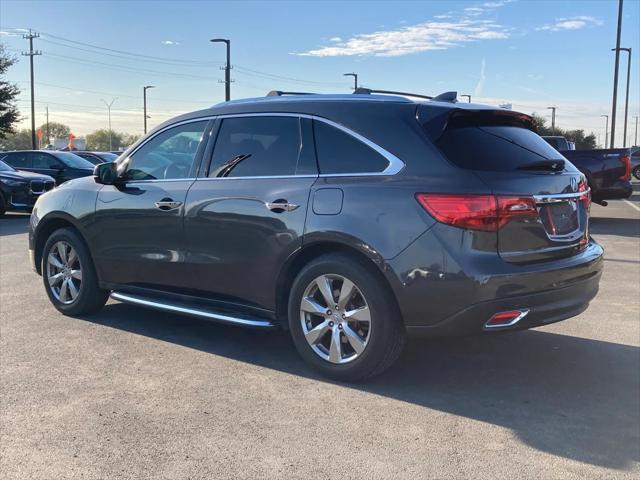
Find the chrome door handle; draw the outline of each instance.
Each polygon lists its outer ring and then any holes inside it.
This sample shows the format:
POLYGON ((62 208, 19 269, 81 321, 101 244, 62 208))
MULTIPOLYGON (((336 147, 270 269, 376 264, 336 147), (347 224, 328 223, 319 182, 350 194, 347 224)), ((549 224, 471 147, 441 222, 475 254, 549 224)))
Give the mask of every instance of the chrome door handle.
POLYGON ((292 203, 290 203, 285 200, 277 200, 273 202, 265 202, 265 205, 268 209, 277 213, 280 213, 285 211, 289 212, 299 208, 299 205, 292 203))
POLYGON ((155 205, 158 209, 166 211, 171 210, 178 208, 182 205, 182 202, 175 201, 169 200, 163 200, 161 201, 155 202, 155 205))

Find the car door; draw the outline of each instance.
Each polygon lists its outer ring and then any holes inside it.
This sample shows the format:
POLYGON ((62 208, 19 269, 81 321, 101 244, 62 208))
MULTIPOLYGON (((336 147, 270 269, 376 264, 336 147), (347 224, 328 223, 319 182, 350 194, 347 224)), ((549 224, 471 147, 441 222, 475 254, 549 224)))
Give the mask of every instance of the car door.
POLYGON ((28 154, 30 155, 32 167, 31 171, 53 177, 58 185, 67 180, 64 170, 66 166, 58 159, 54 156, 45 152, 32 152, 28 154))
POLYGON ((168 127, 151 136, 126 158, 117 163, 122 180, 114 185, 105 185, 98 194, 94 222, 90 225, 92 250, 101 281, 111 284, 126 285, 157 289, 175 286, 180 277, 184 258, 183 216, 186 194, 195 177, 206 141, 210 119, 199 119, 168 127))
POLYGON ((272 310, 275 306, 275 285, 277 276, 285 260, 301 246, 310 188, 317 176, 311 121, 296 115, 261 115, 226 116, 218 120, 215 128, 216 138, 209 167, 203 177, 197 179, 189 190, 185 212, 186 264, 190 289, 217 300, 244 304, 272 310))

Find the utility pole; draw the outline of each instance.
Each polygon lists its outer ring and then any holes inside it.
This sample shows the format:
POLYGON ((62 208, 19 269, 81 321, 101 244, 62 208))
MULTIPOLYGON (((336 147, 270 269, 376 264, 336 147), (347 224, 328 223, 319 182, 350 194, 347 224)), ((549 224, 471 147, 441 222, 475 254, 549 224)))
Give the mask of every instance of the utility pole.
POLYGON ((113 104, 118 98, 119 97, 115 97, 110 103, 108 103, 103 99, 100 100, 107 106, 108 112, 108 117, 109 139, 109 150, 111 151, 113 150, 112 141, 112 137, 111 116, 111 108, 113 104))
POLYGON ((358 74, 357 74, 353 72, 351 73, 344 73, 343 76, 352 76, 354 79, 354 90, 357 90, 358 88, 358 74))
POLYGON ((635 116, 635 137, 634 146, 637 146, 638 144, 638 122, 639 116, 635 116))
POLYGON ((217 38, 209 40, 213 43, 226 43, 226 64, 224 68, 225 72, 225 81, 224 79, 225 87, 225 100, 229 102, 231 97, 230 92, 230 86, 231 82, 230 73, 231 68, 230 55, 230 40, 228 39, 217 38))
POLYGON ((622 18, 623 6, 623 0, 619 0, 618 11, 617 36, 615 52, 615 63, 614 76, 613 95, 611 121, 611 135, 610 148, 613 149, 615 141, 615 127, 616 119, 617 97, 618 78, 619 70, 620 45, 621 39, 622 18))
POLYGON ((555 106, 547 107, 547 109, 553 110, 552 111, 552 135, 555 135, 555 125, 556 113, 557 107, 555 106))
POLYGON ((468 99, 468 103, 471 103, 471 95, 466 94, 464 95, 460 95, 460 97, 467 97, 468 99))
POLYGON ((599 117, 604 117, 606 118, 605 135, 605 143, 604 145, 606 149, 608 142, 608 127, 609 115, 602 115, 599 117))
POLYGON ((29 52, 22 52, 22 55, 30 57, 30 82, 31 104, 31 127, 32 149, 36 149, 35 115, 34 83, 34 56, 41 55, 42 51, 33 51, 33 39, 39 37, 40 35, 31 31, 31 28, 28 34, 23 35, 23 39, 29 39, 29 52))
MULTIPOLYGON (((632 48, 619 48, 620 51, 626 51, 628 55, 627 81, 626 90, 625 108, 624 119, 623 143, 623 147, 626 147, 627 125, 628 114, 629 96, 631 65, 631 58, 632 48)), ((617 49, 612 49, 613 52, 617 49)))
POLYGON ((46 129, 47 145, 50 145, 51 143, 50 138, 49 119, 49 112, 48 105, 46 105, 46 129))
POLYGON ((150 85, 143 87, 143 95, 144 115, 144 133, 146 136, 147 130, 147 119, 149 118, 147 115, 147 92, 146 94, 147 89, 155 88, 154 86, 150 85))

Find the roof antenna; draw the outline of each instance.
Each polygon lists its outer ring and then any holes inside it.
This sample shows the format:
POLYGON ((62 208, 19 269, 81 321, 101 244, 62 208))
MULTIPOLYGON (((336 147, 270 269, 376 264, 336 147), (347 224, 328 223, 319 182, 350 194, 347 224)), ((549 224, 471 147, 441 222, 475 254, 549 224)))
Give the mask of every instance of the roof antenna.
POLYGON ((433 98, 433 101, 450 102, 454 103, 457 102, 457 92, 455 91, 449 91, 440 94, 433 98))

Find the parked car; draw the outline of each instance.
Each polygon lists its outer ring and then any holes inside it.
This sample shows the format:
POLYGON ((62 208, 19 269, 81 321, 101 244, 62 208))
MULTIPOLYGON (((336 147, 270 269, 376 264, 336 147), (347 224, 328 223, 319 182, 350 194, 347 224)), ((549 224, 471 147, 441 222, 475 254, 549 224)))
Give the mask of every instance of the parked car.
POLYGON ((110 162, 115 161, 119 156, 110 152, 103 152, 81 151, 74 151, 73 153, 83 158, 88 161, 94 165, 101 163, 110 162))
POLYGON ((128 303, 247 327, 288 329, 301 356, 324 375, 341 380, 358 380, 383 372, 400 356, 407 334, 462 335, 526 329, 569 318, 582 312, 597 292, 602 269, 603 250, 588 234, 589 192, 584 175, 532 131, 532 119, 527 115, 493 107, 447 101, 415 102, 399 96, 364 94, 344 95, 293 95, 234 101, 174 118, 155 129, 113 163, 97 165, 94 178, 80 179, 39 199, 30 221, 29 245, 32 262, 53 305, 65 315, 90 314, 101 309, 109 297, 128 303))
POLYGON ((631 168, 633 176, 640 181, 640 147, 634 147, 631 154, 631 168))
POLYGON ((564 150, 564 144, 560 139, 565 137, 542 137, 582 172, 586 177, 591 190, 592 201, 606 206, 606 200, 627 198, 632 195, 631 176, 631 163, 630 150, 626 148, 616 149, 577 150, 569 149, 564 150))
POLYGON ((82 158, 72 153, 60 151, 26 150, 24 151, 17 151, 0 153, 0 160, 20 171, 28 171, 50 176, 54 178, 57 185, 69 180, 80 177, 91 176, 93 172, 94 165, 82 158))
POLYGON ((7 211, 19 211, 30 212, 35 202, 39 195, 54 188, 55 182, 52 177, 28 172, 20 172, 0 160, 0 217, 7 211))
POLYGON ((567 139, 563 136, 543 136, 542 138, 546 141, 557 150, 560 151, 575 150, 575 143, 567 139))

